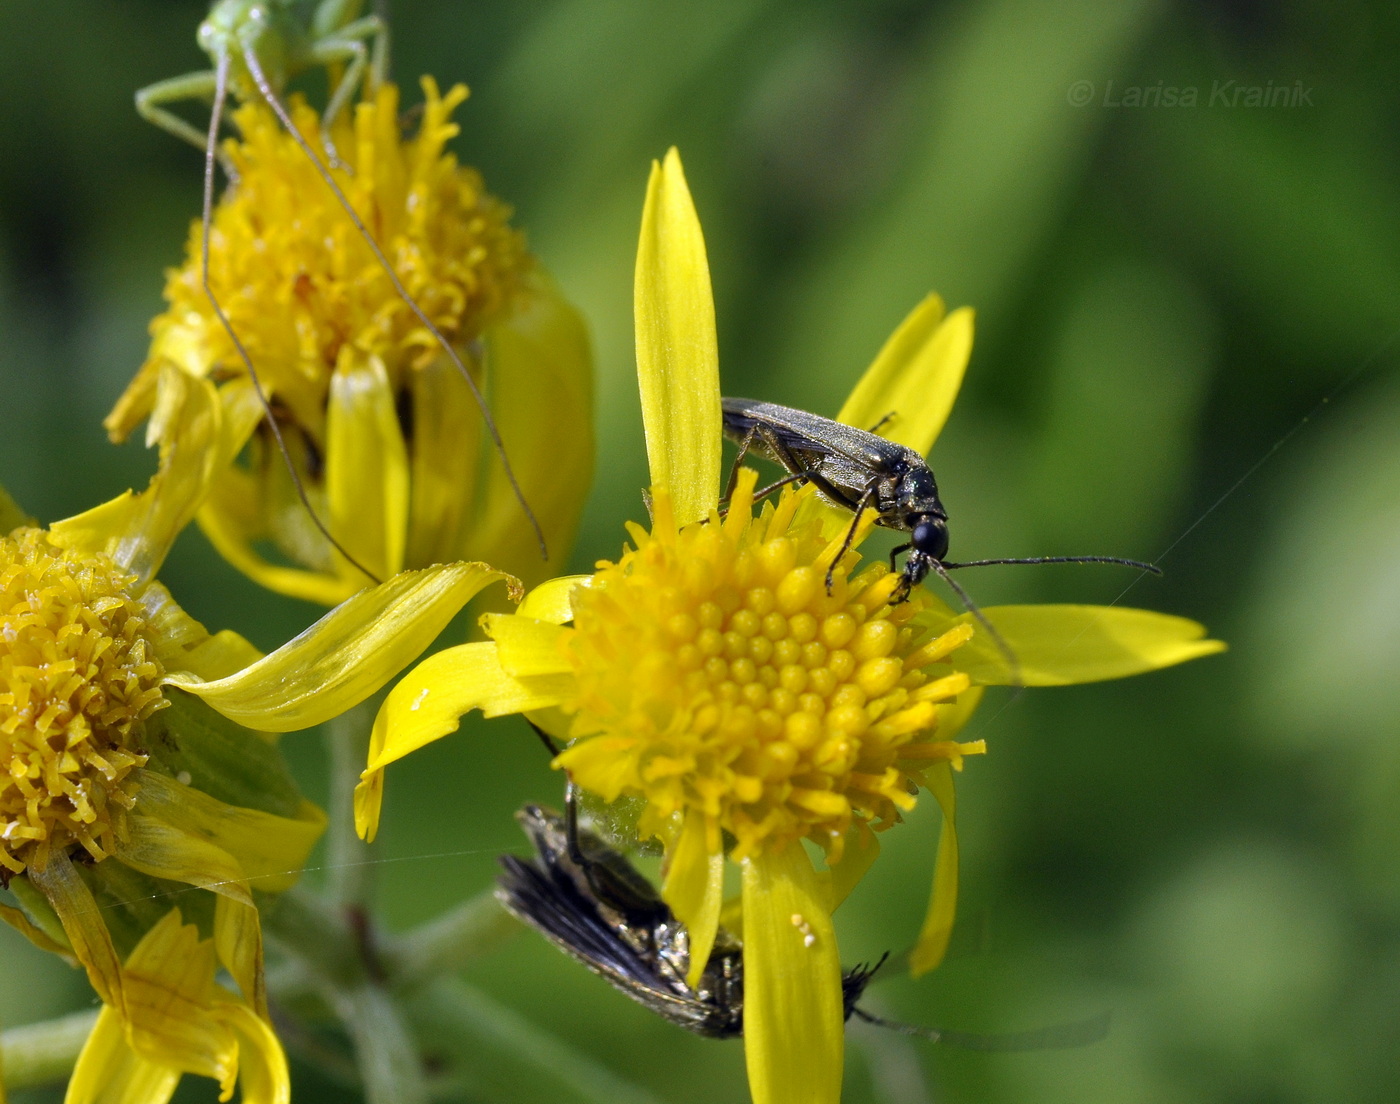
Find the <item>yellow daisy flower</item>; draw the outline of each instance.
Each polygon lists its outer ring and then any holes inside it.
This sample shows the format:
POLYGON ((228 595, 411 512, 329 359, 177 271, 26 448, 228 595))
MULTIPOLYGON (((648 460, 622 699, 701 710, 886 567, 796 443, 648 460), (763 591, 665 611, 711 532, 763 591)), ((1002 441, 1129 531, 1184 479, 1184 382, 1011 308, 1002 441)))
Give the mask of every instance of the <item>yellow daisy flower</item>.
MULTIPOLYGON (((824 581, 851 519, 803 488, 752 516, 753 472, 744 473, 725 517, 719 514, 721 423, 714 317, 703 237, 675 150, 651 172, 636 270, 637 358, 652 480, 652 526, 629 526, 634 547, 590 576, 555 579, 532 590, 515 614, 485 617, 489 640, 436 653, 400 681, 379 712, 355 808, 361 832, 374 833, 386 765, 456 728, 461 713, 479 708, 487 717, 527 711, 573 740, 555 763, 601 799, 640 798, 639 836, 659 838, 665 850, 663 897, 690 930, 690 984, 702 973, 720 923, 725 858, 741 866, 745 1037, 750 1089, 757 1104, 835 1101, 840 1095, 843 1045, 842 971, 831 912, 876 857, 875 833, 893 827, 927 787, 944 811, 930 910, 913 957, 916 973, 938 964, 951 930, 958 878, 952 772, 983 745, 952 740, 986 686, 1012 682, 1007 660, 969 619, 922 590, 891 606, 899 576, 880 563, 855 572, 854 550, 837 563, 830 595, 824 581), (814 867, 808 841, 824 853, 826 871, 814 867)), ((1028 685, 1064 684, 1137 674, 1220 650, 1197 623, 1149 611, 1075 606, 1007 607, 984 611, 1019 658, 1021 680, 1028 685)), ((926 453, 951 409, 971 349, 972 315, 929 298, 897 329, 842 410, 841 420, 864 426, 898 409, 896 440, 926 453)))
POLYGON ((324 813, 298 795, 270 733, 310 728, 361 702, 422 651, 471 597, 501 575, 480 564, 457 564, 403 574, 342 604, 284 647, 265 657, 234 632, 211 633, 181 609, 154 576, 170 547, 201 501, 214 469, 224 412, 212 384, 167 368, 151 430, 162 443, 159 470, 144 493, 130 493, 42 530, 22 516, 7 497, 0 497, 0 788, 0 879, 21 906, 0 905, 2 918, 40 946, 80 962, 107 1009, 123 1023, 128 1045, 149 1064, 205 1072, 189 1055, 191 1029, 150 994, 150 984, 179 993, 188 956, 161 954, 142 943, 166 908, 156 903, 179 890, 182 908, 214 942, 198 955, 229 971, 247 1007, 266 1018, 261 928, 254 893, 289 889, 325 824, 324 813), (142 966, 135 980, 122 960, 132 954, 142 966))
MULTIPOLYGON (((381 580, 403 569, 460 559, 485 559, 532 581, 549 574, 465 380, 406 302, 305 154, 265 104, 255 99, 234 113, 243 140, 226 143, 227 158, 240 175, 213 213, 209 262, 211 285, 270 397, 308 499, 341 546, 381 580)), ((592 466, 591 357, 583 324, 526 249, 505 205, 485 191, 480 176, 444 150, 459 129, 450 116, 468 94, 460 84, 445 95, 426 77, 421 120, 413 138, 402 137, 398 88, 388 83, 332 128, 345 167, 332 170, 337 182, 394 266, 399 279, 473 372, 488 401, 524 496, 539 519, 554 562, 568 552, 592 466)), ((184 265, 169 273, 165 294, 170 307, 153 321, 150 356, 104 423, 114 441, 123 439, 152 411, 165 365, 217 383, 228 414, 220 469, 198 522, 223 556, 245 574, 274 591, 332 605, 361 589, 367 578, 328 543, 302 505, 265 422, 245 366, 201 286, 201 225, 194 223, 184 265), (269 543, 284 563, 267 558, 269 543)), ((295 99, 291 109, 300 132, 319 148, 316 111, 295 99)))

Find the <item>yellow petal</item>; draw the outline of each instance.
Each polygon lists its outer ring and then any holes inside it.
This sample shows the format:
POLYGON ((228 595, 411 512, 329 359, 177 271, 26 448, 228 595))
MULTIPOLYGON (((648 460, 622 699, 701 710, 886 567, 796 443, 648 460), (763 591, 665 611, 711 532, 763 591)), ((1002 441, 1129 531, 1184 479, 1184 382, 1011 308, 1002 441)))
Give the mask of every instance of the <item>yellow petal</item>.
POLYGON ((970 719, 983 698, 986 689, 980 685, 970 687, 958 695, 954 702, 937 705, 938 725, 936 731, 937 739, 953 739, 960 732, 970 719))
POLYGON ((93 988, 105 1004, 124 1009, 122 968, 120 961, 100 910, 91 892, 65 853, 55 848, 42 871, 31 865, 25 873, 34 886, 40 890, 60 920, 73 952, 85 968, 93 988))
POLYGON ((528 593, 517 610, 518 615, 559 624, 564 624, 573 620, 572 594, 577 587, 590 585, 593 577, 589 575, 557 576, 537 586, 528 593))
POLYGON ((841 964, 825 892, 801 844, 793 843, 777 854, 762 854, 743 860, 744 972, 745 1055, 753 1104, 835 1104, 840 1100, 843 1068, 844 1018, 841 964))
POLYGON ((574 669, 563 646, 571 631, 551 622, 510 614, 486 614, 481 619, 484 630, 497 644, 497 659, 503 669, 513 677, 567 673, 574 669))
POLYGON ((215 1005, 215 1016, 235 1033, 239 1044, 239 1059, 238 1078, 242 1104, 290 1104, 290 1080, 285 1054, 272 1028, 245 1005, 232 1000, 220 1000, 215 1005))
MULTIPOLYGON (((362 358, 346 346, 332 375, 327 410, 326 483, 330 530, 359 563, 384 580, 403 569, 410 494, 407 450, 396 412, 396 400, 383 362, 376 356, 362 358)), ((344 565, 345 571, 358 573, 352 565, 344 565)))
POLYGON ((210 942, 200 939, 196 926, 183 924, 179 908, 171 908, 143 937, 126 960, 127 994, 126 1039, 135 1053, 150 1062, 214 1079, 231 1090, 237 1070, 237 1040, 207 1013, 216 988, 214 980, 218 967, 210 942))
POLYGON ((145 581, 153 577, 182 529, 193 518, 209 489, 217 456, 222 413, 213 385, 170 368, 163 372, 158 403, 147 434, 158 428, 162 431, 159 468, 146 490, 139 494, 127 493, 82 514, 56 523, 50 529, 51 539, 60 546, 80 553, 103 553, 145 581))
POLYGON ((471 553, 517 574, 529 584, 553 574, 567 561, 581 510, 592 482, 594 450, 592 357, 584 321, 541 274, 536 275, 522 309, 486 332, 487 376, 493 413, 522 492, 543 529, 550 558, 544 560, 498 457, 488 454, 478 527, 471 553))
POLYGON ((262 937, 258 916, 242 867, 227 851, 197 834, 197 825, 182 822, 177 810, 165 808, 161 811, 173 814, 171 820, 136 814, 124 818, 125 835, 118 838, 116 856, 123 864, 148 875, 200 887, 217 894, 214 929, 218 957, 248 999, 261 1014, 266 1014, 262 937))
POLYGON ((830 868, 830 889, 833 911, 841 904, 863 877, 878 856, 880 849, 878 838, 864 825, 857 825, 848 830, 841 859, 830 868))
POLYGON ((235 525, 230 512, 222 507, 221 492, 227 480, 218 480, 212 493, 210 502, 197 516, 199 526, 221 556, 235 568, 259 585, 276 593, 322 605, 335 605, 351 596, 368 581, 359 571, 343 576, 273 564, 257 554, 253 547, 253 530, 235 525))
MULTIPOLYGON (((460 370, 444 354, 411 372, 409 389, 412 406, 411 497, 406 563, 415 566, 452 561, 467 556, 503 563, 486 545, 469 540, 475 520, 472 489, 477 487, 485 423, 460 370)), ((463 350, 463 361, 470 367, 476 363, 468 350, 463 350)))
MULTIPOLYGON (((1166 667, 1225 650, 1224 642, 1205 638, 1206 628, 1188 619, 1151 611, 1113 606, 1045 605, 989 607, 983 611, 1016 655, 1024 686, 1070 685, 1126 677, 1166 667)), ((968 613, 958 619, 974 625, 974 637, 956 651, 952 663, 982 685, 1006 685, 1016 682, 1009 660, 968 613)))
POLYGON ((880 430, 881 435, 911 448, 922 455, 927 454, 949 416, 960 387, 972 347, 974 314, 970 308, 961 308, 944 318, 944 306, 940 297, 932 293, 916 307, 889 338, 838 414, 837 421, 867 430, 889 417, 880 430))
POLYGON ((120 1015, 111 1006, 104 1006, 81 1052, 69 1081, 63 1104, 165 1104, 173 1095, 181 1076, 180 1069, 139 1056, 129 1045, 120 1015))
POLYGON ((382 802, 383 768, 413 751, 457 729, 461 715, 478 708, 488 717, 546 707, 569 699, 574 691, 573 675, 554 675, 516 679, 503 669, 497 657, 495 642, 478 642, 439 651, 415 667, 392 690, 378 712, 371 735, 368 763, 355 792, 356 830, 367 839, 374 839, 382 802))
POLYGON ((697 989, 715 942, 723 898, 724 853, 719 849, 719 831, 709 827, 703 814, 691 809, 686 814, 676 845, 668 857, 668 867, 661 895, 678 919, 689 928, 690 962, 686 982, 697 989))
POLYGON ((653 163, 644 209, 635 272, 634 297, 636 356, 652 486, 665 486, 671 491, 677 526, 703 519, 718 500, 722 438, 717 343, 713 300, 703 235, 677 152, 673 147, 660 165, 653 163))
POLYGON ((943 960, 954 925, 959 875, 959 860, 955 821, 956 799, 951 767, 946 763, 938 763, 927 772, 927 784, 938 802, 943 816, 929 905, 918 939, 910 955, 911 974, 917 977, 935 968, 943 960))
POLYGON ((511 579, 483 564, 457 563, 404 573, 343 603, 288 644, 235 675, 208 682, 189 671, 170 671, 165 681, 197 695, 225 716, 257 730, 280 732, 303 729, 325 721, 365 699, 428 646, 466 602, 491 581, 511 579))
POLYGON ((36 524, 35 520, 25 513, 8 493, 4 487, 0 485, 0 535, 6 535, 16 528, 23 526, 32 526, 36 524))
POLYGON ((134 811, 181 827, 186 831, 213 844, 233 858, 251 887, 263 892, 282 892, 295 884, 326 824, 325 814, 311 802, 303 802, 298 818, 283 817, 251 808, 231 805, 153 771, 141 770, 135 773, 138 784, 134 811))

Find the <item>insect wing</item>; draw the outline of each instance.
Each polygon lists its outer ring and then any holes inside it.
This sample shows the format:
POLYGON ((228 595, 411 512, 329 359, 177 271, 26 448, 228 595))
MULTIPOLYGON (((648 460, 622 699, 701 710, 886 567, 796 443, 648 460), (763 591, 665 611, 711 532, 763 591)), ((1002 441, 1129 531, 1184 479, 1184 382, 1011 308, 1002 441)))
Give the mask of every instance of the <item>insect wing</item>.
MULTIPOLYGON (((725 434, 740 442, 755 428, 769 433, 784 446, 803 459, 822 457, 844 458, 868 476, 872 470, 879 470, 901 460, 905 449, 873 433, 790 407, 748 399, 727 397, 722 399, 725 434)), ((765 444, 761 435, 755 436, 754 444, 762 449, 765 444)))

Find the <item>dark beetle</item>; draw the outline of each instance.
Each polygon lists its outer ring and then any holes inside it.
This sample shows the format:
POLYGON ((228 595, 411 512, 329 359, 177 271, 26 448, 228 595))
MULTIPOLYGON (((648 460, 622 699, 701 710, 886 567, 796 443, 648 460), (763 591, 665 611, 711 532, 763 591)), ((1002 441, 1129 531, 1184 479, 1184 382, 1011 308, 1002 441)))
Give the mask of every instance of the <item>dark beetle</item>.
MULTIPOLYGON (((739 466, 748 452, 755 449, 787 470, 788 476, 767 488, 760 495, 788 482, 811 482, 826 499, 853 512, 857 520, 866 508, 875 508, 880 526, 910 533, 910 541, 891 552, 891 568, 898 552, 909 551, 895 600, 901 600, 946 558, 949 548, 948 520, 931 470, 920 453, 870 432, 793 408, 746 398, 722 398, 724 434, 740 446, 725 495, 731 494, 739 466)), ((834 568, 854 539, 855 522, 829 572, 826 583, 830 590, 834 568)))
MULTIPOLYGON (((666 1019, 697 1034, 715 1038, 740 1037, 743 1029, 743 960, 741 944, 721 928, 697 989, 685 983, 690 961, 688 932, 653 888, 620 853, 609 848, 588 831, 571 827, 571 818, 528 804, 515 815, 537 852, 534 861, 505 854, 495 896, 507 910, 613 986, 666 1019)), ((857 966, 843 978, 845 1014, 848 1019, 875 970, 857 966)))
POLYGON ((743 398, 722 398, 723 433, 740 446, 724 495, 731 496, 740 466, 748 453, 755 450, 782 466, 789 474, 755 494, 758 499, 787 483, 810 482, 829 502, 852 511, 855 517, 826 575, 827 592, 832 590, 834 568, 852 545, 862 512, 873 507, 879 526, 909 533, 910 540, 890 551, 891 571, 900 552, 910 552, 891 602, 903 602, 931 571, 937 571, 997 642, 1016 668, 1014 655, 964 592, 946 573, 952 569, 997 564, 1108 563, 1139 568, 1160 575, 1156 565, 1121 558, 1100 556, 1068 557, 1002 558, 955 563, 945 560, 949 549, 948 516, 939 498, 935 478, 924 458, 914 450, 880 436, 875 430, 863 430, 794 408, 743 398))
MULTIPOLYGON (((743 1035, 743 958, 741 945, 721 928, 698 988, 692 989, 685 980, 689 965, 688 932, 656 892, 623 855, 577 825, 571 792, 565 816, 531 804, 515 814, 537 852, 533 860, 504 855, 495 896, 510 913, 548 938, 556 946, 629 997, 678 1026, 710 1038, 733 1038, 743 1035)), ((1005 1052, 1080 1047, 1102 1039, 1108 1032, 1107 1014, 1048 1028, 1016 1033, 983 1035, 905 1024, 883 1019, 856 1005, 887 955, 872 967, 859 966, 843 974, 844 1015, 901 1033, 970 1050, 1005 1052)))

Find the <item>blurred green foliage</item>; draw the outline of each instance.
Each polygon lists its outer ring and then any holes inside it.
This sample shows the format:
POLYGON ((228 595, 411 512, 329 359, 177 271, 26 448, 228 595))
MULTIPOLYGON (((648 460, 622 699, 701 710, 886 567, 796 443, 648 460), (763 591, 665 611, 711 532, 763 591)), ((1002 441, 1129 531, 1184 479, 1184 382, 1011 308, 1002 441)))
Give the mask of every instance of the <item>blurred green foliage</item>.
MULTIPOLYGON (((973 727, 990 748, 961 778, 965 882, 954 960, 920 984, 894 978, 870 991, 875 1008, 903 1019, 977 1031, 1017 1030, 1112 1011, 1110 1037, 1084 1049, 1003 1056, 958 1053, 852 1027, 851 1102, 1392 1101, 1400 1094, 1400 389, 1400 95, 1394 80, 1400 9, 1378 2, 911 0, 536 1, 400 0, 393 13, 396 75, 471 83, 458 149, 515 208, 535 248, 591 321, 599 358, 600 477, 576 552, 577 567, 616 552, 646 477, 631 353, 631 268, 647 164, 673 142, 681 148, 710 244, 726 390, 831 413, 891 328, 928 288, 979 309, 979 337, 965 391, 934 456, 958 555, 1101 553, 1162 558, 1168 577, 1134 585, 1108 569, 991 570, 964 581, 980 600, 1124 601, 1196 617, 1233 645, 1228 655, 1127 683, 990 697, 973 727), (1296 105, 1251 108, 1210 101, 1224 83, 1306 89, 1296 105), (1197 107, 1121 106, 1126 88, 1197 87, 1197 107)), ((144 355, 145 328, 198 205, 200 157, 136 118, 131 93, 148 82, 198 67, 199 0, 7 0, 0 21, 0 477, 25 507, 48 521, 144 481, 152 456, 106 445, 98 422, 144 355)), ((523 846, 509 814, 526 798, 556 800, 560 786, 522 725, 473 723, 393 770, 380 887, 392 923, 407 926, 488 885, 497 852, 523 846)), ((528 934, 469 974, 486 991, 669 1102, 743 1099, 741 1048, 688 1037, 644 1012, 528 934)), ((922 805, 837 919, 848 962, 910 944, 927 891, 936 823, 922 805)), ((208 622, 274 647, 317 613, 256 591, 189 533, 163 576, 185 606, 208 622)), ((27 1023, 90 1000, 82 981, 1 931, 0 1020, 27 1023)), ((323 793, 319 743, 303 735, 286 742, 311 793, 323 793)), ((339 1092, 303 1071, 298 1099, 338 1099, 339 1092)), ((514 1100, 552 1099, 543 1089, 513 1082, 514 1100)), ((212 1099, 212 1085, 187 1082, 181 1099, 212 1099)))

